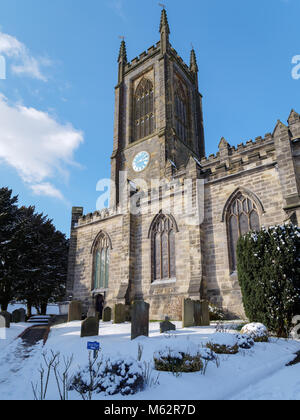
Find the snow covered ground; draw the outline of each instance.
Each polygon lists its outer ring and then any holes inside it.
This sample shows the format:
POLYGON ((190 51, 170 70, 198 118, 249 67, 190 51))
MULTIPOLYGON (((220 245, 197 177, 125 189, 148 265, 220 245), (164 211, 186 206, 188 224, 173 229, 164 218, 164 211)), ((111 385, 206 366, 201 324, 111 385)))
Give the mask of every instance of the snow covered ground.
MULTIPOLYGON (((295 358, 294 353, 300 351, 300 341, 289 341, 272 339, 270 343, 258 343, 250 350, 240 350, 239 354, 233 355, 220 356, 220 367, 210 363, 205 376, 198 373, 187 373, 177 378, 170 373, 160 373, 159 380, 159 385, 129 397, 122 397, 122 399, 133 400, 198 400, 207 399, 211 400, 230 399, 300 399, 300 364, 290 367, 284 366, 295 358)), ((6 400, 19 399, 33 400, 31 382, 38 383, 39 379, 39 374, 38 370, 42 362, 42 351, 60 351, 62 356, 69 356, 74 355, 73 372, 77 371, 79 366, 85 366, 88 358, 87 341, 99 341, 101 346, 101 352, 106 355, 117 355, 137 357, 139 343, 144 347, 142 360, 153 361, 153 353, 163 346, 168 346, 172 343, 176 343, 176 347, 185 347, 189 344, 204 345, 215 331, 214 327, 182 329, 181 322, 176 323, 177 331, 170 335, 160 335, 158 323, 150 323, 150 338, 141 337, 133 341, 130 340, 130 324, 113 325, 112 323, 101 323, 98 337, 80 338, 80 321, 53 327, 48 340, 44 347, 40 344, 30 349, 26 349, 21 344, 21 340, 14 340, 25 328, 26 324, 12 325, 5 340, 0 340, 0 399, 6 400)), ((48 393, 48 399, 59 399, 58 392, 52 375, 48 393)), ((119 395, 112 397, 97 395, 95 399, 121 399, 119 395)), ((72 392, 69 399, 80 399, 77 393, 72 392)))

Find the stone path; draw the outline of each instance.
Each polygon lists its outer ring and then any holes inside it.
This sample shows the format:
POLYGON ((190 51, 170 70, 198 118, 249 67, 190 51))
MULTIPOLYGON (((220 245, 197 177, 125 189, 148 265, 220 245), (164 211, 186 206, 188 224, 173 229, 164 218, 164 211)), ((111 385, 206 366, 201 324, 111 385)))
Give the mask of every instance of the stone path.
POLYGON ((42 325, 38 325, 27 328, 19 337, 23 340, 23 344, 28 347, 36 345, 39 341, 43 340, 45 345, 47 340, 50 329, 48 326, 42 325))

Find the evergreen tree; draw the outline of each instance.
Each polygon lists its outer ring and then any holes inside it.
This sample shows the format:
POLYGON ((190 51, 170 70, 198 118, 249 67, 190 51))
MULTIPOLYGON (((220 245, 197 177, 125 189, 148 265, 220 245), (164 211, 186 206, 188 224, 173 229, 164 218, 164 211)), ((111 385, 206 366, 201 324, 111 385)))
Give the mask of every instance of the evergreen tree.
POLYGON ((17 276, 18 266, 18 248, 17 233, 20 226, 20 214, 17 206, 18 196, 12 197, 12 191, 7 188, 1 188, 0 191, 0 300, 1 310, 7 310, 9 302, 15 298, 15 280, 17 276))
POLYGON ((259 233, 250 233, 239 239, 237 252, 238 256, 238 268, 239 280, 243 296, 243 300, 246 314, 251 322, 262 322, 271 330, 281 337, 287 337, 291 328, 293 316, 300 314, 300 229, 292 225, 264 228, 259 233))
POLYGON ((45 314, 48 302, 56 302, 64 297, 67 271, 68 242, 63 234, 55 229, 51 221, 45 216, 41 214, 36 214, 34 207, 21 208, 23 220, 22 229, 20 229, 18 237, 20 245, 20 264, 22 268, 23 277, 19 279, 17 289, 17 298, 21 301, 26 301, 27 305, 27 315, 31 316, 31 309, 33 306, 37 309, 39 313, 45 314))

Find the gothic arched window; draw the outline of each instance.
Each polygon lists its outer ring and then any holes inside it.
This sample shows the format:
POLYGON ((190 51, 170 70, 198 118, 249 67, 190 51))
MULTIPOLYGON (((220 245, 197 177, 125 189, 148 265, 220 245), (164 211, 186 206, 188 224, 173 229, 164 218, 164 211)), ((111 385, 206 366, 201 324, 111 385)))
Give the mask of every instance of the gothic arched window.
POLYGON ((154 220, 151 227, 151 237, 152 259, 152 281, 175 278, 176 276, 175 242, 175 233, 178 231, 175 220, 170 216, 159 214, 154 220))
POLYGON ((110 253, 111 245, 108 236, 102 231, 98 236, 94 245, 93 246, 93 289, 96 290, 107 289, 109 282, 109 275, 110 253))
POLYGON ((152 134, 155 129, 154 106, 154 93, 153 84, 150 80, 143 78, 139 84, 136 90, 134 97, 134 125, 135 127, 134 140, 138 140, 148 136, 152 134))
POLYGON ((187 142, 188 140, 188 118, 187 99, 185 93, 181 84, 178 84, 178 85, 175 91, 175 110, 176 128, 176 132, 178 136, 183 142, 187 142))
POLYGON ((260 220, 258 206, 253 199, 241 192, 234 195, 234 196, 227 206, 226 217, 229 248, 230 268, 233 273, 237 268, 237 244, 239 237, 251 231, 256 231, 260 230, 260 220))

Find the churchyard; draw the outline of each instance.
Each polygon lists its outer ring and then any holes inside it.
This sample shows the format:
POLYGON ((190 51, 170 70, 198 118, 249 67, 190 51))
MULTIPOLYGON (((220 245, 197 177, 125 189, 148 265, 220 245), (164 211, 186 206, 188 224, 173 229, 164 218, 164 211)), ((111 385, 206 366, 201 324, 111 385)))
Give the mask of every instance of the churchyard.
MULTIPOLYGON (((94 392, 89 396, 94 400, 164 400, 273 399, 300 399, 300 364, 286 365, 295 360, 300 348, 300 340, 268 338, 268 342, 252 342, 241 335, 239 323, 225 323, 222 327, 215 323, 205 326, 195 326, 195 319, 203 320, 199 314, 199 303, 192 305, 188 299, 185 309, 188 318, 182 322, 166 320, 160 323, 149 321, 149 307, 143 302, 138 302, 132 312, 132 322, 126 321, 126 311, 121 307, 105 309, 104 322, 92 316, 84 320, 72 320, 78 313, 78 304, 74 304, 75 312, 69 311, 69 322, 52 326, 46 342, 41 341, 31 346, 25 346, 19 335, 29 327, 26 322, 10 323, 10 328, 5 329, 6 339, 0 339, 0 398, 4 400, 20 399, 34 400, 34 389, 38 400, 39 396, 41 366, 47 374, 46 360, 50 361, 53 354, 61 360, 58 369, 64 369, 64 362, 70 363, 68 374, 69 384, 79 371, 85 379, 88 361, 94 362, 94 352, 88 349, 88 343, 99 343, 99 351, 96 355, 95 367, 101 360, 109 360, 111 364, 118 363, 124 367, 129 366, 135 374, 148 372, 146 384, 133 394, 126 395, 125 391, 115 393, 116 386, 111 383, 105 392, 94 392), (196 366, 195 361, 199 355, 199 371, 186 372, 186 368, 167 371, 159 371, 168 358, 184 354, 190 354, 193 360, 187 370, 196 366), (223 354, 218 351, 222 346, 233 350, 223 354), (194 326, 190 320, 194 307, 194 326), (118 323, 113 322, 114 317, 118 323)), ((56 400, 61 399, 54 373, 51 372, 46 394, 44 399, 56 400)), ((66 396, 71 400, 82 400, 82 395, 74 389, 67 389, 66 396)))

